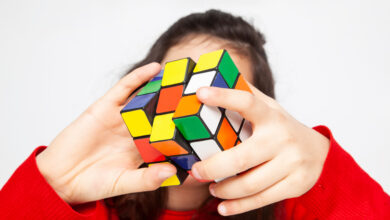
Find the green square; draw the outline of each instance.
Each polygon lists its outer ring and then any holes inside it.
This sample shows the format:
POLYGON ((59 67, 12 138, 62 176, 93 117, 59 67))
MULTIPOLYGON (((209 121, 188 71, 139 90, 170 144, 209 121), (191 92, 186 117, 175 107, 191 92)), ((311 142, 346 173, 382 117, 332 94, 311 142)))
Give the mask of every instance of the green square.
POLYGON ((210 135, 208 131, 205 127, 205 126, 197 116, 191 116, 189 117, 177 118, 173 120, 176 126, 181 133, 187 141, 201 139, 210 137, 210 135))
POLYGON ((146 84, 137 95, 142 95, 156 92, 160 90, 161 86, 161 80, 155 80, 157 81, 152 81, 146 84))
POLYGON ((236 66, 232 60, 230 56, 227 52, 225 52, 219 65, 219 70, 222 75, 230 88, 232 88, 236 79, 238 75, 238 70, 236 66))

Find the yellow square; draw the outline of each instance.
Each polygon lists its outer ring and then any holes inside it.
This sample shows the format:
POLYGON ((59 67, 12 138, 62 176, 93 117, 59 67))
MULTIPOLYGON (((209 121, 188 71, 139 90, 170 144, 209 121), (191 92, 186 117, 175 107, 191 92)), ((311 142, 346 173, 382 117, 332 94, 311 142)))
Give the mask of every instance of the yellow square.
POLYGON ((168 186, 180 185, 180 182, 177 176, 178 175, 174 175, 170 177, 164 181, 161 185, 161 187, 168 186))
MULTIPOLYGON (((174 175, 172 176, 167 179, 160 185, 161 187, 168 186, 180 185, 180 181, 177 176, 178 175, 174 175)), ((152 164, 148 164, 149 167, 156 164, 156 163, 152 164)), ((164 163, 170 163, 168 162, 161 162, 164 163)))
POLYGON ((209 53, 203 54, 200 56, 198 61, 195 67, 193 73, 211 69, 216 68, 222 56, 223 52, 222 48, 221 50, 215 51, 209 53))
POLYGON ((182 59, 170 62, 167 62, 164 69, 164 74, 163 76, 161 85, 164 86, 172 85, 176 84, 181 83, 185 80, 186 73, 189 60, 188 58, 184 58, 186 59, 182 59))
POLYGON ((169 140, 173 138, 175 129, 175 125, 172 119, 174 113, 167 113, 169 114, 157 115, 155 117, 153 123, 153 125, 150 138, 150 142, 153 142, 165 140, 169 140))
POLYGON ((152 128, 150 123, 144 111, 139 109, 133 111, 125 112, 121 113, 123 119, 130 133, 133 137, 138 137, 142 136, 149 135, 151 134, 152 128))

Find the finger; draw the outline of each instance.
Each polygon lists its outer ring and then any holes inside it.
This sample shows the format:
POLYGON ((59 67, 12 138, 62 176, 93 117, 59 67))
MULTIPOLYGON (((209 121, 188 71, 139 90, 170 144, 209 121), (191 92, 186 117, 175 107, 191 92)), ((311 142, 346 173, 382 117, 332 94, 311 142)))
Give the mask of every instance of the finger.
POLYGON ((156 75, 161 69, 161 65, 155 62, 138 68, 133 71, 125 76, 118 82, 106 93, 104 97, 108 99, 113 101, 118 104, 121 105, 127 101, 127 99, 133 91, 156 75))
POLYGON ((192 170, 193 175, 198 179, 211 180, 220 179, 232 176, 236 174, 247 170, 273 158, 276 153, 275 148, 266 147, 262 146, 260 142, 253 137, 251 137, 237 146, 225 151, 220 152, 204 160, 198 162, 193 165, 192 170))
POLYGON ((258 99, 252 94, 246 91, 230 89, 213 87, 203 87, 197 90, 197 96, 199 100, 207 105, 223 107, 224 108, 238 112, 245 118, 255 124, 264 116, 267 110, 267 105, 259 99, 258 99))
POLYGON ((147 168, 142 168, 135 170, 127 170, 118 178, 116 183, 113 188, 113 195, 109 195, 112 196, 121 195, 131 193, 149 191, 155 190, 167 179, 172 176, 176 174, 176 168, 171 164, 165 163, 167 164, 155 164, 147 168))
POLYGON ((294 197, 292 191, 292 183, 291 185, 288 177, 279 182, 263 191, 258 193, 251 196, 245 197, 240 199, 228 200, 221 202, 218 206, 218 210, 221 215, 234 215, 238 214, 263 207, 273 203, 278 202, 282 200, 294 197))
POLYGON ((268 96, 259 90, 254 86, 248 82, 247 83, 249 86, 254 96, 260 99, 264 102, 268 104, 269 105, 273 105, 273 103, 277 102, 272 98, 268 96))
POLYGON ((260 192, 283 179, 290 173, 291 169, 289 165, 286 161, 284 157, 280 156, 276 156, 275 158, 258 166, 253 168, 247 172, 237 176, 228 179, 217 184, 210 184, 210 191, 213 196, 224 199, 234 199, 246 197, 260 192))

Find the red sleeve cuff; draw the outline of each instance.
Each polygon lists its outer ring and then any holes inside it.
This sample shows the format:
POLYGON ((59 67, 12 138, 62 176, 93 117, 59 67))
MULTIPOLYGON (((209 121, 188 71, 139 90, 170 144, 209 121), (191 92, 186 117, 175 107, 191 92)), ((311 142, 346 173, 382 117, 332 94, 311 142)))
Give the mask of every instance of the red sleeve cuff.
POLYGON ((335 140, 330 130, 324 126, 318 126, 313 129, 330 139, 330 146, 321 175, 314 186, 310 190, 300 197, 286 200, 286 208, 287 212, 291 211, 294 219, 297 217, 310 216, 321 219, 390 219, 390 197, 386 194, 378 183, 374 180, 363 170, 359 166, 351 156, 345 151, 340 146, 335 140))
POLYGON ((73 208, 58 196, 54 190, 46 181, 38 169, 36 162, 35 157, 47 147, 44 146, 40 146, 30 155, 24 163, 20 165, 5 185, 0 192, 0 218, 3 219, 107 219, 107 210, 102 201, 88 203, 73 208))

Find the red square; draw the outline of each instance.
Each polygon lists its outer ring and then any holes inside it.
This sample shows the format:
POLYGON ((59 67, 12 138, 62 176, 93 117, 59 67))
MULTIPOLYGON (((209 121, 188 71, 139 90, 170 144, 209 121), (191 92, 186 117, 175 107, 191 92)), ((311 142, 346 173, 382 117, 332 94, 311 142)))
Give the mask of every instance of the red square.
POLYGON ((149 141, 149 137, 145 138, 135 139, 134 142, 143 160, 147 163, 154 162, 164 161, 166 160, 165 156, 152 146, 150 145, 149 141))

